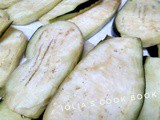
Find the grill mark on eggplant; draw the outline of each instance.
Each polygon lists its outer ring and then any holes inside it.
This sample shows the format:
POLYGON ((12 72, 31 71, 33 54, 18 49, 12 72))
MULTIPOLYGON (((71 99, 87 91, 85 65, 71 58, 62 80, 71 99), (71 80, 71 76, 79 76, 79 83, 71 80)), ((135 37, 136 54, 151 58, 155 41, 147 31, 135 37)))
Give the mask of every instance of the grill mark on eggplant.
MULTIPOLYGON (((57 18, 51 19, 50 18, 51 23, 54 19, 58 19, 66 15, 77 13, 81 12, 84 13, 82 11, 84 10, 85 13, 85 9, 90 8, 91 7, 92 9, 93 5, 98 4, 103 1, 101 0, 90 0, 88 1, 87 1, 77 6, 74 10, 62 15, 55 17, 57 18)), ((73 17, 68 17, 71 18, 73 17)))
MULTIPOLYGON (((31 79, 32 79, 39 69, 46 55, 50 48, 53 50, 53 46, 56 44, 56 40, 52 39, 49 44, 42 58, 40 63, 35 71, 34 71, 29 79, 25 85, 26 86, 30 83, 31 79), (54 43, 52 46, 53 41, 54 43)), ((35 68, 36 62, 37 61, 39 57, 41 52, 40 52, 42 48, 43 45, 41 45, 40 49, 38 51, 38 57, 37 55, 36 60, 33 66, 32 65, 32 69, 34 66, 35 68)), ((71 32, 75 30, 73 29, 71 29, 67 31, 65 35, 65 37, 69 35, 70 33, 71 32)), ((40 38, 41 38, 43 34, 45 31, 42 33, 40 38)), ((52 56, 49 56, 48 60, 50 61, 50 57, 52 56)), ((62 33, 59 33, 60 36, 62 33)), ((63 41, 63 40, 62 39, 62 41, 63 41)), ((62 42, 62 44, 63 44, 63 43, 62 42)), ((54 70, 55 72, 55 69, 54 70)), ((51 71, 52 73, 52 70, 51 71)), ((29 71, 29 73, 30 73, 30 72, 29 71)), ((25 78, 24 77, 24 79, 25 79, 25 78)))
POLYGON ((31 76, 28 81, 25 85, 26 86, 27 86, 33 77, 37 72, 41 65, 44 59, 44 58, 46 55, 51 45, 54 40, 52 39, 49 44, 44 54, 40 63, 37 68, 31 76))

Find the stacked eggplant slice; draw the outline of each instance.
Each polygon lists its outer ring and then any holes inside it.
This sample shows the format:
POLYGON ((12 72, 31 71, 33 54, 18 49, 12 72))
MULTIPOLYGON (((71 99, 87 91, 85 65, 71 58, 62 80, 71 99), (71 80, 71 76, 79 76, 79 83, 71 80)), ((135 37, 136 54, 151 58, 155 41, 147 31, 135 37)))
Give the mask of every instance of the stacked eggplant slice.
POLYGON ((137 118, 143 103, 143 99, 139 100, 132 100, 131 97, 132 95, 136 96, 139 94, 144 94, 144 77, 142 61, 142 48, 140 40, 133 38, 112 38, 114 39, 109 39, 102 42, 91 51, 76 67, 72 73, 68 76, 60 87, 56 95, 54 96, 45 113, 43 120, 91 120, 95 119, 96 120, 100 119, 105 120, 133 120, 137 118))
POLYGON ((129 36, 134 37, 141 38, 143 45, 143 47, 148 47, 159 44, 160 42, 160 1, 158 0, 128 0, 128 1, 126 4, 118 14, 115 21, 115 25, 117 29, 117 30, 121 35, 122 36, 129 36))
POLYGON ((0 11, 0 36, 2 36, 3 32, 10 26, 11 22, 9 19, 9 16, 8 15, 5 11, 1 10, 0 11))
POLYGON ((8 80, 8 78, 13 71, 19 64, 24 52, 26 48, 27 42, 25 35, 22 32, 10 27, 3 35, 0 39, 0 120, 29 120, 29 119, 21 117, 21 115, 16 113, 12 112, 4 102, 3 100, 5 99, 4 97, 6 92, 5 89, 6 84, 8 80))
POLYGON ((8 77, 14 69, 18 66, 21 59, 26 48, 27 42, 25 35, 21 32, 12 28, 9 28, 5 33, 0 39, 0 97, 2 97, 3 90, 6 83, 8 79, 8 77))
POLYGON ((61 2, 53 9, 41 18, 40 17, 40 21, 42 21, 44 23, 49 23, 59 20, 68 20, 66 19, 73 18, 74 16, 78 16, 77 15, 82 13, 89 9, 90 9, 101 2, 103 1, 101 0, 80 0, 82 1, 78 0, 64 0, 61 2))
POLYGON ((43 15, 49 11, 53 8, 60 2, 62 1, 60 0, 25 0, 21 1, 8 8, 7 11, 10 17, 10 18, 13 22, 13 24, 19 25, 23 25, 31 23, 37 20, 43 15))
POLYGON ((67 22, 56 22, 52 24, 44 27, 43 27, 37 31, 31 40, 27 49, 27 61, 23 64, 18 67, 11 75, 8 83, 6 87, 6 102, 10 109, 20 114, 33 119, 39 118, 45 109, 51 98, 52 98, 60 84, 62 83, 64 79, 72 70, 77 63, 79 59, 82 52, 83 46, 83 38, 81 33, 77 27, 73 23, 67 22), (34 54, 30 54, 31 51, 34 54))
POLYGON ((121 5, 121 0, 103 0, 103 2, 102 2, 96 6, 89 10, 69 20, 70 21, 74 23, 79 27, 82 32, 83 35, 85 39, 88 39, 89 38, 101 29, 106 23, 110 21, 113 16, 116 12, 119 7, 120 3, 121 5))
POLYGON ((11 6, 20 1, 22 0, 0 0, 0 9, 5 9, 11 6))
POLYGON ((159 120, 160 112, 160 108, 159 110, 160 104, 160 87, 159 89, 160 81, 160 58, 154 58, 148 57, 145 63, 145 68, 146 84, 145 100, 144 103, 143 108, 138 119, 139 120, 159 120))
POLYGON ((87 39, 89 38, 97 32, 108 22, 109 22, 119 7, 121 0, 90 0, 86 1, 83 0, 83 3, 78 1, 69 0, 65 0, 60 3, 52 10, 47 14, 43 16, 40 20, 41 21, 46 24, 51 23, 58 20, 67 20, 72 22, 76 24, 80 29, 85 39, 87 39))

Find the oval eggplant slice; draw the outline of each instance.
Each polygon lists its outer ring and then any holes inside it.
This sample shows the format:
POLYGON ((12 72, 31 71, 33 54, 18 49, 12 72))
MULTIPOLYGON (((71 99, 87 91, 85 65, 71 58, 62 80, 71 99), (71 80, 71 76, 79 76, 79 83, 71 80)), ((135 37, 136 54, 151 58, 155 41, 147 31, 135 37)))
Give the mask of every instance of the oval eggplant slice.
POLYGON ((146 90, 145 97, 146 95, 143 107, 139 117, 138 120, 159 120, 160 112, 160 96, 159 98, 160 92, 160 86, 159 88, 160 82, 160 73, 159 75, 160 69, 160 59, 158 58, 154 58, 148 57, 145 64, 145 69, 146 85, 146 90))
POLYGON ((5 33, 0 39, 0 98, 3 90, 3 88, 8 80, 8 77, 14 69, 18 66, 21 59, 26 48, 27 42, 25 35, 20 31, 16 30, 12 28, 9 28, 5 33))
POLYGON ((140 40, 132 38, 113 38, 102 42, 97 46, 79 63, 71 74, 67 77, 63 83, 59 88, 56 95, 54 96, 45 113, 43 120, 135 120, 138 116, 144 99, 138 100, 135 97, 139 94, 144 94, 144 76, 142 62, 142 48, 140 40))
POLYGON ((108 22, 109 22, 119 7, 120 3, 121 5, 121 0, 103 0, 103 2, 89 10, 69 20, 70 21, 76 24, 80 29, 81 30, 84 37, 86 39, 90 38, 91 36, 97 32, 108 22))
POLYGON ((7 8, 16 3, 22 0, 0 0, 0 8, 3 9, 7 8))
POLYGON ((9 13, 10 18, 13 22, 13 24, 22 25, 28 24, 37 20, 43 15, 48 12, 53 8, 60 2, 62 1, 60 0, 24 0, 22 1, 21 1, 15 4, 14 5, 7 9, 8 15, 9 13))
POLYGON ((10 26, 11 22, 9 19, 9 16, 8 15, 5 11, 1 10, 0 11, 0 38, 1 36, 8 27, 10 26))
POLYGON ((4 102, 0 102, 0 120, 31 120, 28 118, 22 117, 22 116, 18 114, 11 111, 4 102))
MULTIPOLYGON (((10 109, 18 113, 30 118, 38 118, 42 113, 45 109, 50 99, 54 94, 59 86, 63 81, 65 77, 69 74, 77 63, 79 59, 83 49, 83 38, 78 28, 72 23, 68 22, 64 22, 56 22, 44 27, 42 31, 37 38, 37 40, 33 38, 31 41, 33 40, 29 46, 27 51, 33 52, 33 55, 30 56, 27 61, 16 69, 11 75, 8 83, 6 87, 6 91, 7 93, 6 98, 6 102, 10 109), (30 45, 36 47, 30 50, 30 45)), ((35 34, 36 35, 39 33, 35 34)))
POLYGON ((130 36, 134 37, 141 38, 143 45, 143 47, 149 47, 160 43, 160 1, 156 0, 128 0, 128 1, 121 11, 118 14, 115 21, 115 25, 117 29, 117 30, 121 35, 122 36, 130 36))
POLYGON ((72 11, 78 7, 76 6, 78 6, 90 0, 64 0, 61 2, 54 8, 49 12, 40 18, 40 21, 44 23, 45 24, 51 23, 48 21, 51 19, 57 18, 57 17, 65 14, 71 11, 72 11))

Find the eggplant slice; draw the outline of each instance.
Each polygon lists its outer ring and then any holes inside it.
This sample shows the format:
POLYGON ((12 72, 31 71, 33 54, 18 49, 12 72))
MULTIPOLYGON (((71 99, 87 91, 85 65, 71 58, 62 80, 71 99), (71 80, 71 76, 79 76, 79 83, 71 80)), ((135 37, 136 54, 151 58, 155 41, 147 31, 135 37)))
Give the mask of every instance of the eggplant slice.
POLYGON ((144 75, 142 61, 142 49, 141 40, 134 38, 114 38, 103 41, 97 46, 78 64, 74 70, 65 80, 59 88, 56 94, 48 106, 43 118, 43 120, 134 120, 137 118, 143 103, 143 99, 139 100, 135 98, 139 94, 144 94, 144 75))
POLYGON ((90 0, 64 0, 61 2, 54 8, 49 12, 40 18, 40 21, 45 24, 51 23, 49 21, 50 19, 54 19, 60 16, 64 16, 63 15, 75 10, 75 9, 80 8, 77 6, 80 6, 87 2, 92 1, 90 0))
POLYGON ((18 114, 11 111, 4 102, 0 102, 0 120, 31 120, 28 118, 26 118, 18 114))
POLYGON ((160 58, 154 58, 148 57, 145 64, 145 68, 146 84, 146 88, 145 99, 143 107, 139 117, 138 120, 159 120, 160 112, 160 95, 159 97, 160 93, 160 86, 159 88, 160 84, 160 58))
POLYGON ((25 35, 20 31, 16 30, 12 28, 9 28, 5 33, 0 39, 0 97, 3 97, 4 89, 5 86, 7 81, 8 81, 8 77, 17 66, 18 66, 21 59, 26 48, 27 42, 25 35))
POLYGON ((1 37, 5 30, 10 26, 11 22, 9 19, 9 17, 7 13, 5 11, 1 10, 0 11, 0 37, 1 37))
POLYGON ((88 1, 80 5, 74 10, 63 15, 59 16, 56 18, 50 19, 49 21, 50 23, 60 20, 67 20, 72 18, 78 15, 83 13, 88 10, 94 7, 103 1, 101 0, 93 0, 91 1, 92 0, 88 1))
POLYGON ((62 1, 63 0, 25 0, 21 1, 15 4, 9 8, 7 9, 8 15, 9 13, 10 18, 13 22, 13 24, 19 25, 23 25, 31 23, 37 20, 46 13, 48 12, 55 7, 58 3, 62 1))
POLYGON ((5 9, 18 2, 22 0, 0 0, 0 9, 5 9))
POLYGON ((86 39, 90 38, 90 37, 96 33, 108 22, 109 22, 118 9, 120 4, 121 4, 121 0, 103 0, 103 2, 102 2, 96 6, 89 10, 71 19, 68 20, 76 24, 80 29, 81 30, 84 37, 86 39))
POLYGON ((118 14, 115 21, 115 25, 117 30, 121 35, 122 36, 129 36, 134 37, 141 38, 143 45, 143 47, 148 47, 153 46, 160 43, 160 1, 156 0, 128 0, 128 2, 126 4, 118 14))
POLYGON ((77 63, 81 55, 83 48, 83 38, 81 33, 77 27, 72 23, 68 22, 64 22, 56 22, 47 26, 40 28, 35 34, 32 38, 27 50, 33 52, 33 54, 29 54, 29 58, 27 52, 27 61, 16 69, 10 76, 8 84, 6 86, 6 90, 7 94, 5 100, 10 109, 29 118, 33 118, 34 119, 38 118, 42 114, 50 100, 50 99, 54 94, 59 86, 74 67, 77 63))

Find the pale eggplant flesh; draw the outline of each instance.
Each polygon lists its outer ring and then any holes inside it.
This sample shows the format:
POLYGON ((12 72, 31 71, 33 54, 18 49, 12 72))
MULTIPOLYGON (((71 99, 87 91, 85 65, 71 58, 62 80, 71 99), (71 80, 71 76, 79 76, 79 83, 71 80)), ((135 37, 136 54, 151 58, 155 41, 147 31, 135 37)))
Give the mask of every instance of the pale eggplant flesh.
POLYGON ((101 0, 91 0, 87 1, 81 4, 74 9, 74 10, 62 15, 58 16, 55 18, 50 19, 49 21, 50 23, 60 20, 67 20, 72 18, 87 11, 88 10, 94 7, 103 1, 101 0))
POLYGON ((74 23, 79 27, 82 32, 83 35, 85 39, 86 40, 92 36, 96 33, 108 22, 109 22, 114 15, 118 9, 121 3, 121 0, 103 0, 102 2, 89 10, 75 17, 68 20, 69 21, 74 23))
POLYGON ((35 119, 40 117, 50 100, 50 99, 55 93, 60 84, 62 83, 65 78, 72 70, 79 60, 83 49, 83 38, 81 33, 77 26, 69 22, 60 21, 43 27, 38 30, 31 39, 27 49, 27 61, 21 65, 13 72, 9 78, 9 81, 6 86, 6 96, 5 101, 8 106, 11 110, 29 118, 35 119))
POLYGON ((139 120, 159 120, 160 112, 160 86, 159 88, 160 82, 160 58, 154 58, 148 57, 145 63, 145 71, 146 85, 145 96, 144 94, 145 98, 144 103, 142 110, 138 119, 139 120))
POLYGON ((90 52, 80 62, 75 68, 71 74, 66 78, 51 101, 46 110, 44 115, 43 120, 136 120, 141 109, 143 103, 143 99, 137 99, 137 95, 141 94, 143 96, 145 87, 144 79, 144 75, 142 59, 142 48, 141 41, 136 38, 112 38, 101 42, 90 52))
POLYGON ((26 48, 27 42, 26 36, 20 31, 10 27, 4 34, 0 39, 0 97, 3 97, 4 93, 4 88, 8 80, 9 75, 13 72, 13 71, 19 64, 24 52, 26 48))
POLYGON ((33 22, 37 20, 42 16, 48 12, 55 7, 58 3, 62 1, 63 0, 24 0, 22 1, 21 1, 13 5, 7 9, 8 15, 9 13, 10 18, 13 22, 13 24, 20 25, 25 25, 33 22))
POLYGON ((5 11, 1 10, 0 11, 0 37, 1 37, 5 30, 10 26, 11 22, 9 19, 9 17, 7 13, 5 11))
POLYGON ((57 17, 65 14, 74 10, 80 5, 90 0, 63 0, 63 1, 59 3, 59 4, 46 14, 39 19, 42 23, 47 24, 49 24, 49 20, 52 19, 57 18, 57 17))
POLYGON ((0 0, 0 9, 5 9, 20 1, 22 0, 0 0))
POLYGON ((115 20, 115 31, 117 31, 119 32, 121 36, 129 36, 134 37, 141 38, 143 46, 144 47, 148 47, 156 45, 160 43, 160 1, 158 0, 128 0, 124 7, 122 9, 118 14, 115 20))
POLYGON ((28 118, 26 118, 10 110, 4 102, 0 102, 0 120, 32 120, 28 118))

